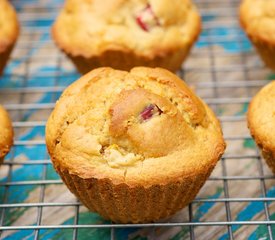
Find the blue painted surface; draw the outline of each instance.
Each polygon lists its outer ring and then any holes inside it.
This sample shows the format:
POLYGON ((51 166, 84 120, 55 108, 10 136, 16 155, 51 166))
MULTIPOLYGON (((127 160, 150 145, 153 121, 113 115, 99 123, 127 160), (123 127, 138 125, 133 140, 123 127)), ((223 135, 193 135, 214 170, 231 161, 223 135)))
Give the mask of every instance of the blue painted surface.
POLYGON ((216 28, 212 28, 209 30, 205 30, 202 32, 201 37, 197 43, 196 46, 200 48, 212 46, 219 46, 223 48, 226 52, 231 53, 247 52, 251 50, 252 49, 252 45, 251 44, 241 29, 237 28, 217 27, 216 28), (232 41, 229 41, 231 35, 238 36, 236 37, 232 37, 232 41), (215 44, 212 43, 215 42, 215 44))
MULTIPOLYGON (((264 203, 262 202, 251 202, 237 215, 236 219, 232 219, 235 221, 247 221, 251 220, 258 214, 264 211, 264 203)), ((274 197, 275 195, 275 186, 267 191, 267 197, 274 197)), ((233 225, 232 228, 233 232, 237 231, 242 225, 233 225)), ((225 234, 218 239, 223 240, 229 239, 229 235, 227 234, 225 234)), ((250 239, 257 239, 252 237, 257 235, 256 234, 255 232, 254 234, 252 234, 250 239)), ((267 202, 267 205, 270 205, 270 202, 267 202)))
MULTIPOLYGON (((206 202, 202 204, 198 207, 198 208, 194 214, 193 221, 195 222, 200 221, 205 214, 217 203, 214 202, 206 202)), ((219 188, 218 188, 216 193, 210 196, 208 196, 208 199, 216 199, 220 197, 221 197, 222 193, 223 193, 223 189, 219 188)))

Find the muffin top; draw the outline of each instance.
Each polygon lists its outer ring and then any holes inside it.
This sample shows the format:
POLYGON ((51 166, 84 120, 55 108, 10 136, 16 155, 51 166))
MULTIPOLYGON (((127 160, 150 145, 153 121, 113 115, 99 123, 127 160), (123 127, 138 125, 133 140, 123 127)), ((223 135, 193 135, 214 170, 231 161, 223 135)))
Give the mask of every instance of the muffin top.
POLYGON ((9 151, 13 143, 13 131, 10 118, 9 118, 8 114, 2 106, 0 104, 0 159, 4 157, 9 151))
POLYGON ((214 166, 224 151, 225 145, 219 123, 213 113, 187 86, 182 80, 167 70, 156 68, 135 67, 129 72, 116 70, 109 68, 100 68, 92 71, 82 77, 66 89, 57 103, 48 121, 46 129, 46 140, 48 149, 55 167, 62 171, 68 171, 83 178, 111 178, 114 183, 126 183, 130 185, 141 184, 145 185, 166 183, 173 180, 181 179, 192 174, 199 175, 206 165, 214 166))
POLYGON ((53 27, 53 36, 56 42, 64 51, 76 56, 82 56, 86 57, 97 56, 108 50, 116 50, 128 52, 133 51, 138 55, 150 58, 157 55, 161 56, 190 44, 195 41, 200 30, 200 18, 195 7, 190 0, 174 0, 172 4, 170 0, 80 0, 67 0, 64 7, 56 21, 53 27))
POLYGON ((270 83, 262 88, 252 100, 249 107, 248 114, 248 124, 251 134, 257 143, 263 150, 267 152, 271 152, 275 155, 275 112, 274 108, 275 104, 275 80, 270 83))
POLYGON ((11 45, 15 42, 19 32, 19 27, 15 11, 11 4, 6 0, 0 0, 0 53, 5 50, 11 45))
POLYGON ((264 41, 275 42, 275 0, 243 0, 240 9, 240 20, 242 25, 245 29, 248 34, 253 38, 259 38, 264 41))

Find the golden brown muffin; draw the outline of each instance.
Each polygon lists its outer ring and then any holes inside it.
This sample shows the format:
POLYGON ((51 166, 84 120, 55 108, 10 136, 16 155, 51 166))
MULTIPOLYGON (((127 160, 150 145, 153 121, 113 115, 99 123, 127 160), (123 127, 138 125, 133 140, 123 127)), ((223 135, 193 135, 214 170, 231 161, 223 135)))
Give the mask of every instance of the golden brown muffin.
POLYGON ((170 0, 67 0, 64 7, 54 25, 52 31, 53 37, 56 43, 68 56, 73 61, 80 72, 85 73, 96 67, 109 66, 117 69, 128 70, 135 66, 141 66, 162 67, 174 71, 180 68, 183 61, 188 54, 192 45, 196 41, 201 29, 201 20, 195 7, 190 0, 174 0, 172 4, 170 0))
POLYGON ((267 66, 274 70, 275 70, 275 17, 275 0, 243 0, 243 1, 240 7, 240 21, 241 25, 249 38, 252 42, 263 60, 267 66))
POLYGON ((0 0, 0 75, 2 75, 3 71, 4 68, 9 58, 11 52, 14 46, 19 33, 19 27, 15 11, 11 4, 6 0, 0 0))
POLYGON ((250 130, 252 136, 261 150, 262 154, 266 161, 268 165, 272 170, 275 174, 275 113, 274 109, 275 103, 275 81, 273 81, 260 90, 257 94, 252 100, 249 106, 247 120, 248 118, 248 126, 250 130))
POLYGON ((8 114, 2 106, 0 104, 0 163, 2 163, 4 159, 4 158, 9 151, 13 143, 13 130, 12 126, 11 121, 8 114))
POLYGON ((109 68, 100 68, 92 71, 85 75, 66 89, 57 103, 47 123, 46 130, 46 143, 54 166, 70 190, 92 211, 96 211, 105 218, 117 222, 149 222, 170 216, 193 200, 196 195, 212 171, 224 151, 225 146, 220 125, 213 113, 187 86, 182 80, 167 70, 156 68, 136 67, 129 72, 116 70, 109 68))

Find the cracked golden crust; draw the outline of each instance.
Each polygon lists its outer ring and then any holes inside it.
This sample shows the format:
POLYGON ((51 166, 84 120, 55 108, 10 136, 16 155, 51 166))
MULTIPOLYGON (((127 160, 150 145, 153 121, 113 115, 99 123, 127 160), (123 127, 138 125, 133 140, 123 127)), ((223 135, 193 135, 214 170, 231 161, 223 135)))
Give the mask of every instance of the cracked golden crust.
POLYGON ((6 0, 0 0, 0 74, 1 76, 4 66, 5 66, 11 52, 15 43, 19 33, 19 26, 15 11, 11 4, 6 0))
POLYGON ((0 162, 2 162, 5 156, 10 150, 11 147, 13 143, 13 129, 11 123, 11 121, 8 115, 8 114, 2 106, 0 104, 0 162))
POLYGON ((274 109, 275 103, 275 81, 273 81, 267 85, 260 90, 252 100, 249 106, 247 117, 248 125, 252 136, 255 140, 260 149, 262 150, 263 156, 267 161, 268 165, 271 167, 273 172, 275 172, 275 130, 274 132, 275 127, 274 122, 275 124, 275 113, 274 109))
POLYGON ((72 60, 76 65, 80 72, 85 73, 94 68, 104 66, 109 66, 123 70, 129 70, 135 66, 157 66, 164 67, 173 71, 177 70, 188 53, 191 47, 196 40, 201 30, 201 21, 196 9, 190 0, 178 0, 171 4, 170 1, 164 0, 159 1, 153 0, 148 1, 144 0, 107 0, 103 1, 95 0, 78 1, 74 0, 67 0, 63 9, 57 19, 52 29, 52 34, 56 43, 72 60), (136 22, 135 18, 139 11, 144 8, 149 3, 159 19, 161 26, 154 27, 150 32, 144 31, 136 22))
POLYGON ((47 123, 46 130, 46 143, 55 168, 61 173, 66 171, 83 179, 109 179, 115 184, 124 183, 131 187, 139 185, 146 187, 156 184, 165 184, 172 181, 179 181, 187 177, 205 173, 209 165, 213 168, 224 151, 225 147, 219 122, 209 108, 175 75, 166 70, 158 68, 154 69, 142 67, 137 67, 128 72, 120 71, 109 68, 101 68, 91 71, 66 89, 59 100, 47 123), (138 114, 149 103, 158 104, 163 113, 145 122, 139 122, 138 114))

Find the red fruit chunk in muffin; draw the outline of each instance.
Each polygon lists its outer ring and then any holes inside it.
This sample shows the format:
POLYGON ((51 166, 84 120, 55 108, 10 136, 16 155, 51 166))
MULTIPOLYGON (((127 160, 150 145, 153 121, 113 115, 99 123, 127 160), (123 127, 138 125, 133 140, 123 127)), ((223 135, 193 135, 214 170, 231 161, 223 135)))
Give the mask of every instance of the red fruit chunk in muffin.
POLYGON ((145 121, 153 117, 153 115, 158 114, 156 115, 160 115, 162 112, 157 105, 151 104, 144 108, 144 109, 140 114, 141 117, 143 121, 145 121))
POLYGON ((155 26, 160 26, 159 21, 157 17, 153 11, 150 4, 148 4, 138 15, 136 18, 136 20, 138 24, 143 30, 148 32, 151 28, 155 26))

